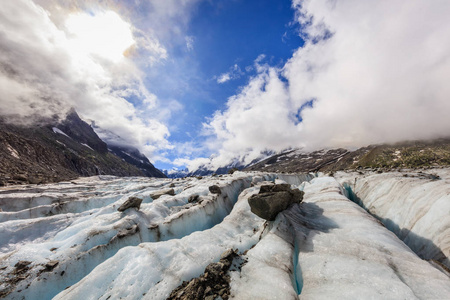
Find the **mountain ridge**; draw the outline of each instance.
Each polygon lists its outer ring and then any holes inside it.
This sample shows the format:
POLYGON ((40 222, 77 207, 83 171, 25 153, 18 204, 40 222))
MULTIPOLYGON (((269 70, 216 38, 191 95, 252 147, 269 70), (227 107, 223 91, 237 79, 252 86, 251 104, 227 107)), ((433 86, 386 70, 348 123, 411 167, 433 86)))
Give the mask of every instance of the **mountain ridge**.
POLYGON ((63 121, 49 120, 44 120, 33 125, 23 125, 13 124, 0 120, 0 169, 0 185, 31 183, 35 184, 70 180, 82 176, 105 175, 128 176, 143 176, 166 177, 163 173, 156 169, 148 160, 147 169, 140 168, 139 164, 133 164, 118 156, 113 152, 108 150, 108 145, 100 139, 93 129, 79 117, 75 110, 71 110, 63 121))
POLYGON ((273 155, 258 163, 244 168, 245 171, 284 172, 288 173, 309 172, 332 172, 341 170, 362 169, 376 169, 380 171, 401 168, 406 168, 410 169, 443 166, 450 166, 450 138, 438 138, 440 139, 427 140, 405 141, 392 144, 379 144, 362 147, 352 151, 347 149, 341 148, 306 152, 298 149, 273 155))

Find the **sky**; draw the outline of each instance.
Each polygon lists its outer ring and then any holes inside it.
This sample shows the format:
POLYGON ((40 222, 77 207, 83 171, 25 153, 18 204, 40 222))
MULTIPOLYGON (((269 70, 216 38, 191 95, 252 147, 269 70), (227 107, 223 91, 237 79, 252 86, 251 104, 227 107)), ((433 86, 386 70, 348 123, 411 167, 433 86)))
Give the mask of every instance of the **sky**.
POLYGON ((446 0, 388 0, 370 1, 348 0, 132 0, 125 1, 112 0, 17 0, 4 2, 0 8, 0 113, 10 121, 31 124, 41 118, 63 118, 72 106, 82 118, 93 125, 99 135, 108 142, 138 147, 159 169, 188 167, 191 171, 204 164, 215 169, 237 159, 247 163, 267 152, 302 147, 305 151, 333 147, 353 148, 375 143, 443 137, 450 133, 450 86, 447 82, 450 77, 450 2, 446 0))

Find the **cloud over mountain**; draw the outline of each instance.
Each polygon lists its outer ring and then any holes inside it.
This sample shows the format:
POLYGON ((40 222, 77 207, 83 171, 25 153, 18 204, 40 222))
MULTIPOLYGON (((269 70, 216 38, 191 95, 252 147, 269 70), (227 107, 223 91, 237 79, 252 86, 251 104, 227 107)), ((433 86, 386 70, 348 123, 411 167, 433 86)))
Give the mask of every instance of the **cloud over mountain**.
POLYGON ((30 123, 41 117, 55 118, 63 116, 73 106, 86 121, 95 120, 96 126, 119 137, 121 142, 137 147, 154 161, 168 164, 198 166, 206 161, 214 167, 225 165, 237 157, 244 157, 247 164, 265 151, 277 151, 292 147, 311 149, 326 147, 353 147, 374 143, 443 136, 449 132, 450 88, 446 81, 450 74, 450 26, 447 15, 450 3, 444 0, 381 1, 366 4, 356 0, 313 1, 293 0, 291 9, 280 4, 237 1, 218 3, 199 0, 109 1, 77 0, 17 0, 5 2, 0 8, 0 114, 11 120, 30 123), (298 26, 303 42, 289 38, 298 26), (252 9, 249 19, 242 22, 242 12, 252 9), (296 25, 287 24, 294 16, 296 25))
POLYGON ((259 60, 256 64, 259 72, 240 93, 229 98, 225 109, 217 112, 204 126, 210 137, 209 146, 220 154, 214 158, 217 165, 225 163, 233 156, 254 153, 249 159, 264 149, 279 150, 289 147, 304 147, 311 149, 322 147, 353 147, 373 143, 437 137, 450 133, 449 103, 450 87, 447 82, 450 75, 450 28, 447 13, 450 9, 449 1, 438 1, 431 4, 427 1, 375 1, 369 5, 356 0, 322 1, 293 1, 297 20, 302 26, 301 35, 306 41, 304 46, 296 50, 291 59, 281 68, 270 67, 259 60))
MULTIPOLYGON (((176 9, 181 8, 172 1, 153 1, 151 5, 140 7, 141 15, 137 14, 137 6, 122 6, 120 2, 99 3, 95 1, 66 1, 62 3, 49 0, 19 0, 6 3, 0 7, 0 17, 3 21, 0 30, 0 93, 1 114, 10 120, 31 123, 37 118, 48 117, 63 117, 72 106, 86 119, 95 120, 97 125, 115 133, 128 143, 139 148, 152 158, 159 150, 173 147, 168 140, 170 134, 168 128, 155 112, 159 107, 159 100, 144 84, 145 75, 139 67, 141 65, 151 65, 168 59, 167 51, 160 41, 170 38, 177 24, 184 24, 186 17, 176 9), (149 21, 138 18, 147 11, 149 15, 155 16, 149 21), (135 19, 133 25, 127 18, 135 19), (158 26, 152 23, 159 21, 158 26), (89 8, 90 13, 84 12, 89 8), (166 27, 171 28, 169 33, 166 27)), ((196 1, 186 1, 180 6, 186 8, 196 1)), ((163 115, 171 115, 166 111, 163 115)))

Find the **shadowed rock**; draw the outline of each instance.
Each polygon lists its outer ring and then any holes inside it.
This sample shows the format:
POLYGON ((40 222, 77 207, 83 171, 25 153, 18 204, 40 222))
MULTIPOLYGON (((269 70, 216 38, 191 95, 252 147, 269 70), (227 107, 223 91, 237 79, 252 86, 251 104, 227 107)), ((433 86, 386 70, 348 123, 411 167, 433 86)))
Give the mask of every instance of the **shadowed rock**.
POLYGON ((53 270, 59 263, 58 261, 52 260, 48 262, 47 262, 45 266, 44 272, 49 272, 53 270))
POLYGON ((163 195, 167 195, 174 196, 175 194, 175 192, 173 188, 169 188, 171 189, 163 189, 155 192, 151 194, 150 195, 153 200, 155 200, 162 196, 163 195))
POLYGON ((209 190, 211 193, 220 195, 221 194, 221 190, 220 190, 219 186, 215 185, 211 185, 213 186, 209 186, 209 190))
POLYGON ((137 209, 138 211, 140 208, 140 206, 143 200, 143 199, 135 197, 131 197, 123 203, 117 210, 121 212, 125 211, 125 210, 133 207, 137 209))
POLYGON ((273 185, 272 184, 268 185, 263 185, 260 187, 260 191, 259 194, 271 192, 275 192, 290 191, 290 185, 288 184, 277 184, 273 185))
POLYGON ((194 195, 189 196, 188 201, 188 203, 194 203, 199 201, 200 197, 198 194, 194 194, 194 195))
POLYGON ((278 213, 288 208, 292 204, 296 203, 300 203, 303 199, 304 192, 297 189, 291 190, 290 185, 286 184, 278 184, 276 185, 265 185, 261 186, 259 194, 255 194, 248 199, 249 204, 252 212, 258 216, 269 221, 273 221, 276 217, 278 213))
POLYGON ((188 281, 184 281, 180 286, 173 290, 167 300, 177 300, 200 299, 220 299, 227 300, 230 296, 230 278, 228 271, 232 263, 234 258, 238 256, 235 250, 229 249, 222 254, 218 263, 210 263, 205 269, 204 273, 198 277, 188 281))

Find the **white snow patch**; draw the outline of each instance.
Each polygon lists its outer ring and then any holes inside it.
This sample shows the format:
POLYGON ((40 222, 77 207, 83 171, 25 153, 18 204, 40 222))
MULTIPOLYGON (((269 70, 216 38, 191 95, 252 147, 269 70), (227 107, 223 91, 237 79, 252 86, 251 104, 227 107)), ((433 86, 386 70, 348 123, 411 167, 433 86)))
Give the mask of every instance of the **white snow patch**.
POLYGON ((81 143, 81 145, 82 145, 94 151, 96 151, 88 145, 84 143, 81 143))
POLYGON ((61 130, 55 127, 52 128, 54 133, 62 134, 63 135, 69 138, 70 138, 68 135, 61 130))
POLYGON ((18 159, 20 159, 19 152, 18 154, 17 150, 14 149, 11 145, 7 144, 7 148, 12 156, 18 159))
POLYGON ((296 149, 298 150, 295 150, 290 153, 283 155, 286 157, 295 157, 293 156, 298 157, 300 155, 304 154, 304 152, 300 149, 296 149))

